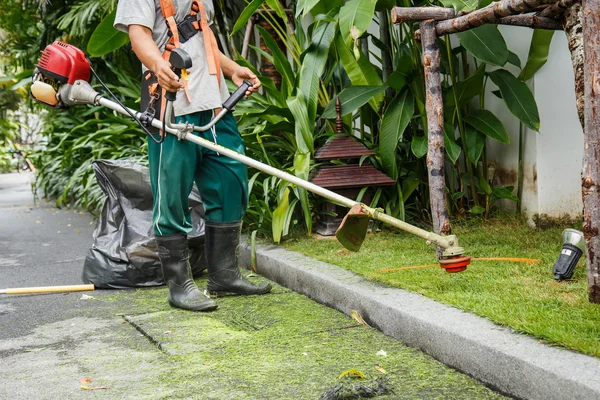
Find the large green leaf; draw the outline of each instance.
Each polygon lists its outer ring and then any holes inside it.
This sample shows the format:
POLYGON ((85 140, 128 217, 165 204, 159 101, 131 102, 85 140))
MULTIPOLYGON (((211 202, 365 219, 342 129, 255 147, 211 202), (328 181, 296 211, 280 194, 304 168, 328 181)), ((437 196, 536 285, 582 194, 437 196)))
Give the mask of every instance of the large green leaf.
POLYGON ((382 165, 388 174, 395 180, 398 178, 398 171, 396 165, 396 150, 405 130, 414 114, 414 98, 411 91, 408 88, 398 94, 390 104, 384 114, 381 127, 379 147, 382 165))
POLYGON ((281 20, 286 21, 288 17, 282 5, 280 0, 266 0, 267 7, 274 11, 281 20))
POLYGON ((87 50, 88 54, 92 57, 100 57, 118 49, 129 42, 129 37, 126 33, 116 30, 113 26, 116 14, 116 9, 105 17, 96 28, 92 34, 88 43, 87 50))
POLYGON ((289 189, 285 188, 284 192, 281 198, 277 207, 273 212, 272 219, 272 227, 273 241, 276 243, 280 243, 281 238, 289 205, 289 189))
POLYGON ((308 117, 310 121, 315 121, 316 117, 319 88, 321 77, 326 65, 331 44, 335 37, 337 26, 337 22, 331 22, 319 21, 314 30, 312 42, 305 55, 302 64, 299 75, 299 87, 306 97, 308 117))
POLYGON ((384 11, 389 10, 396 5, 396 1, 394 0, 378 0, 376 6, 376 11, 384 11))
POLYGON ((455 130, 454 126, 450 123, 446 122, 444 125, 444 145, 446 153, 454 165, 461 154, 461 150, 460 146, 456 143, 455 134, 455 130))
POLYGON ((471 126, 467 125, 465 128, 465 138, 467 149, 467 155, 470 161, 475 165, 476 165, 482 153, 485 144, 486 136, 471 126))
POLYGON ((421 182, 417 174, 413 172, 402 180, 402 196, 405 200, 417 189, 421 182))
POLYGON ((420 158, 426 155, 428 151, 428 141, 427 137, 423 136, 413 136, 411 144, 411 149, 414 155, 418 158, 420 158))
POLYGON ((297 96, 288 99, 287 104, 295 119, 295 124, 296 142, 298 150, 302 153, 310 153, 314 152, 313 133, 313 128, 314 120, 310 121, 308 115, 306 101, 302 92, 299 89, 297 96))
MULTIPOLYGON (((294 159, 294 167, 295 175, 301 179, 308 180, 310 165, 310 154, 300 152, 296 152, 294 159)), ((311 234, 312 228, 312 217, 310 209, 310 205, 308 196, 308 192, 304 189, 296 186, 295 190, 300 201, 309 235, 311 234)))
POLYGON ((372 21, 374 14, 377 1, 375 0, 350 0, 340 9, 339 16, 340 31, 346 43, 359 38, 368 28, 372 21))
POLYGON ((295 83, 295 75, 286 54, 280 49, 276 42, 264 28, 257 26, 257 28, 263 38, 265 44, 271 51, 273 60, 273 64, 279 73, 280 73, 285 84, 285 90, 282 90, 284 96, 289 96, 295 83))
POLYGON ((478 4, 478 0, 441 0, 441 3, 446 7, 453 7, 457 11, 463 11, 468 12, 477 9, 478 4))
POLYGON ((470 114, 464 117, 464 121, 466 122, 479 131, 487 136, 506 144, 510 144, 510 139, 507 131, 502 123, 490 110, 481 109, 474 111, 470 114))
MULTIPOLYGON (((341 105, 341 115, 344 116, 353 112, 365 104, 375 96, 382 93, 387 88, 384 86, 352 86, 342 90, 337 97, 339 98, 341 105)), ((334 97, 326 106, 322 115, 323 118, 330 119, 336 118, 337 115, 336 110, 336 100, 334 97)))
POLYGON ((474 97, 480 94, 483 87, 485 75, 485 66, 483 63, 477 70, 476 72, 464 80, 456 83, 455 88, 451 87, 444 92, 445 107, 454 107, 456 102, 453 91, 456 90, 456 97, 458 100, 458 105, 461 106, 467 104, 474 97))
POLYGON ((528 59, 525 66, 521 72, 518 78, 525 82, 531 78, 547 61, 550 47, 554 32, 553 30, 546 30, 536 29, 534 31, 529 51, 528 59))
MULTIPOLYGON (((358 61, 357 61, 352 53, 344 43, 340 35, 337 35, 335 40, 336 42, 336 49, 341 62, 353 85, 356 86, 382 86, 382 81, 380 75, 374 65, 369 61, 367 57, 360 57, 358 61)), ((372 98, 369 103, 375 112, 379 112, 384 98, 383 93, 372 98)))
POLYGON ((498 87, 502 95, 504 101, 511 113, 526 125, 535 131, 539 131, 540 121, 537 105, 534 97, 527 85, 506 70, 499 69, 489 73, 490 78, 498 87))
POLYGON ((473 29, 456 34, 462 46, 466 48, 473 56, 481 61, 491 64, 499 66, 505 65, 508 59, 508 49, 505 40, 496 25, 484 25, 473 29))
POLYGON ((253 0, 242 12, 239 17, 234 26, 231 32, 231 35, 235 34, 239 30, 243 27, 245 27, 248 21, 253 15, 259 7, 263 4, 265 0, 253 0))
POLYGON ((301 15, 304 16, 310 12, 319 2, 319 0, 298 0, 297 4, 296 5, 296 12, 295 16, 297 17, 301 15))
POLYGON ((519 201, 518 197, 513 193, 514 187, 512 186, 503 187, 499 186, 495 186, 492 190, 491 202, 492 201, 493 202, 499 199, 508 199, 517 202, 519 201))
POLYGON ((509 53, 507 61, 508 63, 513 65, 519 68, 521 68, 521 61, 518 55, 515 53, 509 50, 509 53))

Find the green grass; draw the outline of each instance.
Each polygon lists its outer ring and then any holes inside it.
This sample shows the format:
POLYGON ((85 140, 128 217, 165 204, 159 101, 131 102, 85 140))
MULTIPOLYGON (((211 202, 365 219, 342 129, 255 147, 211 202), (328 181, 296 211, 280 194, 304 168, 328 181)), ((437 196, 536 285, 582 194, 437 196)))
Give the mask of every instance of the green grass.
POLYGON ((409 268, 385 273, 379 270, 436 264, 435 247, 427 246, 424 240, 404 232, 385 230, 379 233, 368 235, 359 253, 352 253, 344 249, 337 241, 309 238, 291 241, 283 244, 287 248, 342 267, 361 275, 367 279, 414 292, 486 318, 498 324, 536 337, 548 344, 560 346, 598 357, 600 356, 600 306, 588 302, 585 257, 580 260, 572 280, 560 282, 553 280, 552 269, 562 246, 561 231, 569 226, 553 227, 543 230, 532 229, 522 220, 512 217, 464 222, 453 226, 453 232, 458 236, 460 245, 466 249, 466 255, 476 258, 499 257, 533 258, 541 261, 535 264, 501 261, 472 261, 465 272, 452 274, 445 272, 439 265, 422 268, 409 268))

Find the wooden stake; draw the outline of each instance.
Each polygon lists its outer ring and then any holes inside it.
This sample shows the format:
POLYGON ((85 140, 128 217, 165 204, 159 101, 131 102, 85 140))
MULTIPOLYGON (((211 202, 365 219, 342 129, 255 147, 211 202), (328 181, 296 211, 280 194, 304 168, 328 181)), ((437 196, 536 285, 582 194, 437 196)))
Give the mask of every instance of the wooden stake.
POLYGON ((393 7, 391 13, 391 20, 393 24, 397 24, 410 21, 435 20, 444 20, 454 18, 456 14, 453 8, 437 7, 393 7))
MULTIPOLYGON (((428 130, 428 145, 427 162, 430 197, 430 202, 434 232, 443 236, 452 233, 447 211, 445 190, 444 155, 444 118, 440 69, 440 52, 435 31, 435 23, 432 19, 419 23, 422 37, 423 59, 425 83, 426 107, 428 130)), ((441 255, 442 248, 438 246, 438 259, 441 255)))
POLYGON ((481 9, 472 12, 463 16, 450 20, 438 22, 435 29, 438 36, 465 31, 489 23, 496 23, 502 18, 508 16, 537 10, 545 5, 556 3, 558 0, 502 0, 493 3, 481 9))
POLYGON ((586 242, 588 289, 589 302, 600 304, 600 239, 599 235, 600 219, 600 12, 600 0, 582 0, 582 25, 583 29, 585 100, 584 152, 582 176, 583 218, 583 229, 586 242))

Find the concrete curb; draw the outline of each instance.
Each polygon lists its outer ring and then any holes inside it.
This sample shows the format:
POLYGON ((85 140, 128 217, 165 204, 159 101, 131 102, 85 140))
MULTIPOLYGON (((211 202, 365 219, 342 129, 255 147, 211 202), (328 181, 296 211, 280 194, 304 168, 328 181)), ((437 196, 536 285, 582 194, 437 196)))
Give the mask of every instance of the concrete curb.
MULTIPOLYGON (((274 246, 259 246, 256 251, 258 272, 265 277, 312 299, 349 315, 351 310, 357 310, 367 322, 387 335, 401 340, 408 345, 422 350, 444 363, 472 376, 504 393, 518 398, 547 400, 582 399, 600 399, 600 359, 545 345, 530 337, 518 334, 484 319, 436 302, 423 296, 398 289, 390 288, 370 282, 355 274, 336 266, 315 260, 306 256, 274 246)), ((243 244, 240 253, 243 265, 250 265, 250 245, 243 244)))

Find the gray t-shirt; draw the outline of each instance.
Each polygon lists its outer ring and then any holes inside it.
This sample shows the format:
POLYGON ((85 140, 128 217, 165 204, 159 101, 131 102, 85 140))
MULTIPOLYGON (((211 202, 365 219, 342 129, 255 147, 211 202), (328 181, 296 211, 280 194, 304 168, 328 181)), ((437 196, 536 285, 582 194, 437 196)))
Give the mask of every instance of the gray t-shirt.
MULTIPOLYGON (((211 109, 220 108, 229 95, 225 81, 221 72, 221 84, 219 88, 216 76, 210 75, 206 58, 206 54, 202 32, 197 34, 186 42, 181 44, 181 48, 191 56, 193 63, 192 68, 188 70, 189 74, 188 89, 192 102, 188 102, 183 90, 179 91, 174 106, 174 114, 178 116, 211 109)), ((167 25, 160 8, 159 0, 119 0, 114 26, 118 30, 128 33, 128 25, 142 25, 152 30, 152 38, 162 52, 168 40, 168 32, 167 25)), ((192 0, 172 0, 176 10, 175 19, 177 23, 181 22, 190 12, 192 0)), ((203 0, 208 22, 211 25, 214 15, 214 8, 212 0, 203 0)))

